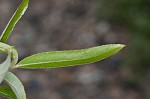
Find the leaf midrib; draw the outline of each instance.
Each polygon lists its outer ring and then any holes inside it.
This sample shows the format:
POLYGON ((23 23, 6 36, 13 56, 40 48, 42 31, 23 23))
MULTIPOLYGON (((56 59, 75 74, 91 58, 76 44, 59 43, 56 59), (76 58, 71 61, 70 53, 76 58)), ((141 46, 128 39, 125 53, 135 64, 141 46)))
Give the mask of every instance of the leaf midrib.
MULTIPOLYGON (((49 61, 36 63, 24 64, 19 64, 15 67, 21 67, 33 65, 37 65, 46 64, 51 62, 55 63, 53 62, 62 62, 75 61, 83 60, 99 57, 97 56, 102 56, 107 54, 107 53, 114 52, 116 50, 120 50, 120 47, 117 48, 112 50, 104 53, 100 55, 97 55, 93 57, 85 58, 79 59, 69 60, 55 61, 49 61)), ((114 53, 111 54, 111 55, 114 54, 114 53)), ((93 62, 88 62, 91 63, 93 62)), ((102 59, 103 59, 103 58, 102 57, 102 59)), ((96 59, 96 61, 97 61, 97 60, 96 59)), ((85 64, 85 63, 84 62, 84 64, 85 64)), ((110 55, 109 55, 109 56, 110 56, 110 55)))

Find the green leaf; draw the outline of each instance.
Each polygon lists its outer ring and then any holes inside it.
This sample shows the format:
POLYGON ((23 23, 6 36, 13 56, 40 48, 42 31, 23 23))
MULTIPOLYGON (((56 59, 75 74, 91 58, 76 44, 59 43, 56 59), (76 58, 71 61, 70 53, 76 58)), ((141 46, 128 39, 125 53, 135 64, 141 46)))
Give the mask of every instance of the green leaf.
POLYGON ((107 45, 99 46, 91 48, 78 50, 64 51, 57 51, 45 52, 33 55, 26 58, 21 61, 17 64, 16 68, 31 69, 51 68, 55 68, 71 66, 76 65, 85 64, 95 62, 103 59, 117 52, 122 49, 125 45, 117 44, 109 44, 111 45, 107 45))
POLYGON ((0 63, 0 84, 2 82, 4 77, 8 70, 11 62, 11 54, 10 52, 6 59, 1 65, 0 63))
POLYGON ((9 72, 7 72, 6 76, 5 74, 4 82, 6 82, 11 88, 15 94, 17 98, 18 99, 26 99, 26 93, 25 95, 24 87, 20 81, 13 73, 9 72))
POLYGON ((0 42, 1 42, 5 43, 7 40, 9 36, 14 28, 16 24, 22 16, 26 10, 28 6, 29 0, 23 0, 19 7, 17 8, 16 12, 15 12, 10 20, 7 25, 2 34, 0 38, 0 42))
POLYGON ((3 97, 14 99, 17 99, 16 96, 13 91, 9 88, 4 86, 0 86, 0 96, 3 97))

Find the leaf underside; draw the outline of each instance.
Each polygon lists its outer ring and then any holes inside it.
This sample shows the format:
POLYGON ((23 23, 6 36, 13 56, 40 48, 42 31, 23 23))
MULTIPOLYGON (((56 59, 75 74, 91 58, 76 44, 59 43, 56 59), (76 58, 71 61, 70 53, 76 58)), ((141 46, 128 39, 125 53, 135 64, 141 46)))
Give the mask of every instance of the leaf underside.
POLYGON ((59 51, 44 52, 42 53, 35 54, 24 59, 17 64, 16 68, 30 69, 34 69, 51 68, 55 68, 71 66, 75 65, 86 64, 98 61, 110 56, 113 54, 114 54, 121 50, 125 45, 117 44, 110 44, 108 45, 104 45, 91 48, 78 50, 59 51))
POLYGON ((13 73, 9 72, 8 71, 4 78, 4 82, 8 84, 11 88, 15 94, 17 98, 18 99, 26 99, 26 95, 24 89, 24 87, 20 81, 13 73))
POLYGON ((3 81, 4 77, 8 70, 11 62, 11 54, 10 52, 6 59, 1 65, 0 63, 0 85, 2 81, 3 81))

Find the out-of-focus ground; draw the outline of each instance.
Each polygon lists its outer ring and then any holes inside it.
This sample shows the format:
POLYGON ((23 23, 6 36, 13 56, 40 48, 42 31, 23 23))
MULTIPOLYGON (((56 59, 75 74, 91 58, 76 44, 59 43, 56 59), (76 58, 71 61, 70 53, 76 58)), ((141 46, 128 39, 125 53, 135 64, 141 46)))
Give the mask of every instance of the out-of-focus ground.
MULTIPOLYGON (((78 49, 112 43, 122 43, 128 45, 122 51, 106 59, 96 63, 74 67, 55 69, 33 70, 23 70, 19 69, 13 71, 20 79, 23 83, 25 87, 27 93, 28 99, 150 99, 150 76, 149 68, 150 50, 150 26, 150 15, 148 11, 150 11, 150 0, 132 0, 132 2, 129 0, 89 0, 30 0, 29 8, 21 20, 16 26, 8 41, 8 44, 13 45, 18 49, 19 55, 20 60, 27 56, 40 52, 47 51, 61 50, 78 49)), ((0 0, 0 32, 2 32, 9 19, 21 1, 22 0, 0 0)))

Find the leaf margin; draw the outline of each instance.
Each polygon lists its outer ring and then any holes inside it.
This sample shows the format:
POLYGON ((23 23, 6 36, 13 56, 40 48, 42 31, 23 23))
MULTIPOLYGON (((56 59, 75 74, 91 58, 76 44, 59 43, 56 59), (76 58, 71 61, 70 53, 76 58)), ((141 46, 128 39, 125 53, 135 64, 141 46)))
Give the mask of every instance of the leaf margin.
POLYGON ((29 1, 30 0, 23 0, 22 2, 17 9, 9 21, 5 28, 0 37, 0 42, 1 42, 5 43, 13 30, 16 24, 20 19, 25 12, 28 7, 29 1))
MULTIPOLYGON (((44 53, 48 53, 50 52, 45 52, 34 54, 25 58, 18 63, 15 68, 28 69, 38 69, 53 68, 65 67, 77 65, 87 64, 91 63, 96 62, 103 59, 116 53, 122 49, 122 48, 126 46, 122 44, 106 44, 108 45, 96 46, 98 47, 102 47, 109 46, 116 47, 116 48, 113 53, 109 55, 104 57, 105 58, 97 59, 96 61, 92 60, 91 62, 80 63, 74 64, 67 64, 67 66, 52 67, 36 67, 36 66, 32 68, 31 66, 30 68, 31 64, 28 64, 28 67, 26 64, 26 66, 23 64, 20 63, 23 62, 23 61, 29 59, 27 58, 33 57, 40 54, 44 53)), ((88 50, 86 49, 81 49, 79 50, 66 50, 66 52, 68 51, 77 51, 88 50)), ((56 52, 54 53, 61 52, 65 52, 65 51, 49 51, 52 52, 56 52)), ((95 48, 97 47, 93 47, 91 48, 87 48, 90 49, 95 48)), ((58 62, 57 60, 56 62, 58 62)), ((35 64, 37 64, 36 62, 35 64)))
POLYGON ((20 81, 17 76, 16 76, 12 73, 8 71, 5 76, 4 78, 4 82, 8 84, 11 88, 15 94, 17 98, 18 99, 28 99, 26 98, 26 94, 24 88, 24 87, 20 81))

